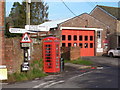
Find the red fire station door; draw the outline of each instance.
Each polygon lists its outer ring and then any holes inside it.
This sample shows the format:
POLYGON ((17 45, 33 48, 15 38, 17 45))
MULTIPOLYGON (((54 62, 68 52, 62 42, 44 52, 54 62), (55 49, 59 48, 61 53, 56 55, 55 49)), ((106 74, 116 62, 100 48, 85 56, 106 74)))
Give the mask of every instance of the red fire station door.
POLYGON ((51 73, 61 72, 60 71, 60 40, 58 38, 54 37, 48 37, 44 39, 43 40, 43 55, 44 65, 43 69, 44 67, 44 72, 51 73))

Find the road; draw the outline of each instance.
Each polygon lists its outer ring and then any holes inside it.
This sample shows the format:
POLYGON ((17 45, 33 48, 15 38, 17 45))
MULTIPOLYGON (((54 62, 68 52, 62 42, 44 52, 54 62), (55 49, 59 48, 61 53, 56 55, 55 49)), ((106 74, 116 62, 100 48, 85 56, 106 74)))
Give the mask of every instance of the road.
POLYGON ((100 68, 94 69, 81 69, 69 66, 65 66, 65 71, 63 73, 56 75, 51 75, 41 79, 37 79, 30 81, 23 82, 12 84, 8 84, 2 85, 4 89, 5 88, 117 88, 119 87, 120 73, 119 75, 120 70, 119 66, 118 68, 119 58, 102 57, 87 57, 83 59, 90 60, 91 60, 95 62, 95 64, 101 66, 100 68))

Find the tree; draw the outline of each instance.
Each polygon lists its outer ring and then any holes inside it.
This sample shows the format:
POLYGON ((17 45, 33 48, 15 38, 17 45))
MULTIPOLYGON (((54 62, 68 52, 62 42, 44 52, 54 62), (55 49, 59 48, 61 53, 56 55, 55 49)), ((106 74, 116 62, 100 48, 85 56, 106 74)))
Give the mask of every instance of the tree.
MULTIPOLYGON (((6 18, 7 23, 5 24, 8 24, 9 22, 10 26, 17 28, 25 28, 26 22, 26 3, 24 0, 21 4, 18 2, 14 2, 13 7, 11 9, 11 13, 10 11, 9 17, 6 18)), ((46 2, 45 4, 43 1, 44 0, 37 0, 37 2, 33 2, 30 4, 31 8, 30 6, 31 16, 31 21, 30 19, 31 25, 38 25, 42 23, 43 23, 48 20, 48 12, 47 12, 49 7, 46 2)), ((7 27, 9 26, 7 25, 6 25, 7 27)), ((8 31, 7 33, 9 33, 8 31)))
MULTIPOLYGON (((32 6, 30 8, 31 18, 30 22, 31 20, 31 25, 37 25, 42 23, 48 20, 48 12, 47 12, 49 7, 48 7, 47 3, 45 3, 41 0, 37 0, 40 2, 33 2, 29 5, 32 6)), ((15 2, 13 5, 13 9, 12 7, 9 17, 11 18, 11 24, 15 27, 24 27, 26 24, 26 3, 24 0, 21 5, 19 2, 15 2)))
POLYGON ((40 0, 38 1, 40 2, 32 2, 30 6, 31 6, 31 24, 33 25, 37 25, 42 23, 48 20, 48 12, 47 11, 49 7, 48 7, 47 3, 45 3, 40 0))
POLYGON ((25 17, 26 13, 25 14, 26 10, 25 12, 25 6, 20 4, 19 2, 14 2, 13 7, 12 6, 11 11, 9 15, 11 25, 14 27, 19 28, 24 28, 26 21, 25 23, 26 19, 26 15, 25 17))

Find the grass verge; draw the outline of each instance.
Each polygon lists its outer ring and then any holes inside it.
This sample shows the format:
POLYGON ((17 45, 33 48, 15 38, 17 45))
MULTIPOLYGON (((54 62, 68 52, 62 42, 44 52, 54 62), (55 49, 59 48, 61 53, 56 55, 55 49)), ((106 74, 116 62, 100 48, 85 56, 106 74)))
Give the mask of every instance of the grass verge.
POLYGON ((70 60, 72 61, 68 60, 63 61, 66 63, 70 63, 82 65, 93 65, 93 62, 91 61, 84 60, 80 58, 76 60, 70 60))
POLYGON ((46 76, 47 76, 47 74, 43 72, 42 67, 43 67, 42 58, 41 60, 37 60, 32 62, 30 65, 30 70, 27 72, 19 72, 18 74, 18 72, 8 75, 8 80, 6 82, 10 83, 17 82, 21 81, 32 80, 36 78, 40 78, 46 76))

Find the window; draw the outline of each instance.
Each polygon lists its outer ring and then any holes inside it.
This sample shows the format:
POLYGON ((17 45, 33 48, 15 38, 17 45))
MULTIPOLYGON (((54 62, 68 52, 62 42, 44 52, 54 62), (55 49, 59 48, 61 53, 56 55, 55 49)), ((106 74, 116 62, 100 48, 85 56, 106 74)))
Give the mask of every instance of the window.
POLYGON ((51 62, 51 60, 46 60, 46 62, 51 62))
POLYGON ((74 43, 73 46, 76 47, 77 45, 77 43, 74 43))
POLYGON ((52 49, 48 47, 47 49, 46 47, 46 50, 50 50, 52 49))
POLYGON ((79 36, 79 41, 82 41, 82 35, 79 36))
POLYGON ((77 35, 74 35, 74 39, 76 42, 77 38, 77 35))
POLYGON ((51 56, 51 54, 46 54, 46 56, 51 56))
POLYGON ((51 57, 46 57, 46 59, 51 59, 51 57))
POLYGON ((66 40, 66 39, 65 35, 62 35, 62 40, 66 40))
POLYGON ((67 45, 64 43, 62 43, 62 47, 65 47, 67 45))
POLYGON ((52 53, 50 51, 46 51, 46 53, 52 53))
POLYGON ((82 48, 82 43, 79 43, 80 48, 82 48))
POLYGON ((71 47, 71 43, 68 43, 68 47, 71 47))
POLYGON ((85 41, 89 40, 88 39, 88 36, 85 36, 85 41))
POLYGON ((90 48, 93 48, 93 43, 90 43, 90 48))
POLYGON ((90 41, 93 41, 93 36, 90 36, 90 41))
POLYGON ((120 48, 117 48, 117 50, 120 50, 120 48))
POLYGON ((101 35, 100 31, 97 31, 97 36, 100 40, 101 37, 101 35))
POLYGON ((51 45, 46 45, 46 47, 51 47, 51 45))
POLYGON ((88 43, 85 43, 84 46, 86 48, 88 48, 88 43))
POLYGON ((71 35, 68 35, 68 40, 71 40, 71 35))

